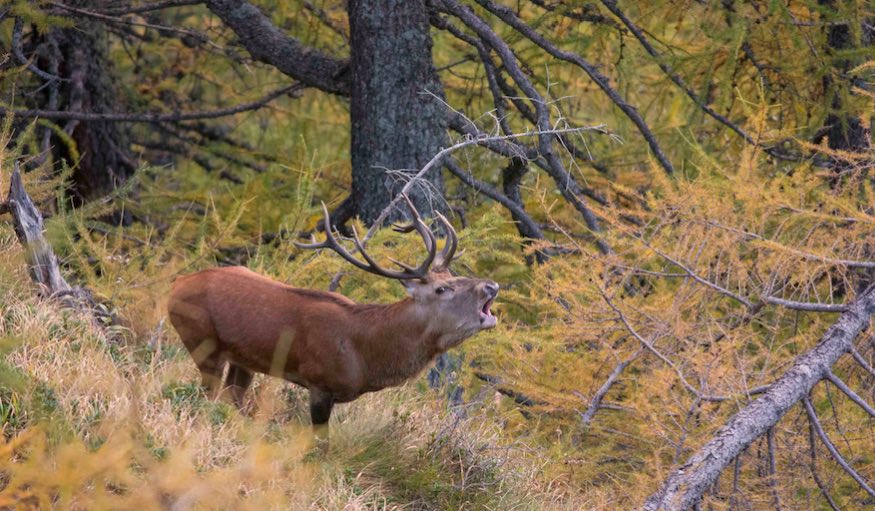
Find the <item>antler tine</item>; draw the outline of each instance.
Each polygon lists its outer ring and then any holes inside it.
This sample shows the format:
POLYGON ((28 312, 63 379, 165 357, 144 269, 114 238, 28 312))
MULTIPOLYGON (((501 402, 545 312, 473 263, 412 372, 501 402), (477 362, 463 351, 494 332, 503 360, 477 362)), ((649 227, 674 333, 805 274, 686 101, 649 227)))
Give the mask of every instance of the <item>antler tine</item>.
POLYGON ((437 261, 434 267, 434 271, 446 271, 454 256, 458 245, 458 238, 455 230, 447 218, 439 212, 436 212, 436 215, 444 227, 447 235, 446 243, 440 254, 435 261, 437 261))
POLYGON ((401 194, 413 216, 412 226, 417 230, 422 238, 428 252, 427 257, 419 267, 418 270, 427 273, 432 265, 436 255, 437 244, 433 233, 424 222, 412 202, 406 194, 401 194))
POLYGON ((330 215, 324 201, 322 205, 326 238, 323 242, 306 243, 294 242, 297 247, 307 249, 318 249, 327 248, 332 250, 344 259, 358 268, 373 274, 390 278, 401 280, 419 278, 424 278, 435 257, 436 250, 434 236, 428 228, 422 221, 417 212, 408 199, 408 203, 414 215, 414 221, 406 232, 417 230, 422 237, 429 251, 428 255, 421 265, 415 268, 395 260, 391 259, 394 263, 399 265, 404 271, 389 270, 380 266, 366 251, 355 227, 352 225, 353 241, 357 250, 364 258, 365 262, 360 261, 346 249, 336 238, 330 224, 330 215))
POLYGON ((323 201, 322 206, 324 217, 324 229, 326 236, 326 241, 307 244, 294 242, 297 247, 307 249, 314 249, 329 248, 337 253, 348 262, 361 269, 366 271, 373 272, 373 269, 360 261, 347 251, 335 238, 331 228, 330 217, 327 207, 323 201))
MULTIPOLYGON (((359 237, 355 226, 352 226, 353 234, 353 241, 358 251, 372 268, 370 272, 383 276, 396 279, 420 278, 424 276, 424 272, 417 272, 414 268, 401 264, 399 265, 407 272, 399 272, 382 268, 366 251, 359 237)), ((390 258, 394 262, 398 264, 396 261, 390 258)))

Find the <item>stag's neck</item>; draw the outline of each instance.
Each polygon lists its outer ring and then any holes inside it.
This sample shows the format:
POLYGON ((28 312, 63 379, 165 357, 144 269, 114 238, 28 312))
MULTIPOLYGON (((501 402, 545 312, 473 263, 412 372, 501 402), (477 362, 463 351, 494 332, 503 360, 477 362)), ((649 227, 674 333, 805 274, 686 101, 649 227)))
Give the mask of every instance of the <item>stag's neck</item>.
POLYGON ((357 305, 353 312, 357 317, 358 331, 353 334, 354 341, 363 359, 368 376, 369 390, 377 390, 390 386, 398 385, 422 371, 440 351, 441 332, 436 332, 430 327, 428 315, 419 310, 412 299, 408 298, 399 302, 386 305, 357 305))

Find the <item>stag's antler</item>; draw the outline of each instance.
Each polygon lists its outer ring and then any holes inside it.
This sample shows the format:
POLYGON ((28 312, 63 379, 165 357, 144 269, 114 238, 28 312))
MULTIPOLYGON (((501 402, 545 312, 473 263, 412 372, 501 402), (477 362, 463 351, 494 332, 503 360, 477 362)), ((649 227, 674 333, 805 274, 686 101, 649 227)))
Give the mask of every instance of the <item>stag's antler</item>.
MULTIPOLYGON (((402 280, 426 278, 430 268, 436 260, 436 241, 432 232, 425 224, 414 206, 407 196, 402 195, 413 216, 411 224, 393 226, 396 232, 406 233, 416 230, 422 238, 428 254, 424 261, 417 267, 412 267, 402 262, 389 258, 393 263, 401 267, 404 271, 389 270, 381 267, 366 251, 354 226, 352 227, 354 244, 366 262, 361 261, 351 254, 340 244, 332 231, 328 210, 323 201, 324 222, 326 237, 325 241, 307 244, 294 242, 299 248, 312 249, 328 248, 336 252, 347 261, 364 271, 389 278, 402 280)), ((455 231, 448 220, 441 213, 436 213, 447 232, 447 242, 440 254, 432 271, 440 272, 446 270, 456 250, 458 240, 455 231)))

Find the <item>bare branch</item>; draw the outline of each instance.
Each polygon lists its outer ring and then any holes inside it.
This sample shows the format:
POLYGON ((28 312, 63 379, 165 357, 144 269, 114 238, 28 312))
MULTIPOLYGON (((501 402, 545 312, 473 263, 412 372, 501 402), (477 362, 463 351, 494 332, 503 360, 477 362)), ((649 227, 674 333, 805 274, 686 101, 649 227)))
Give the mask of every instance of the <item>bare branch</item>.
POLYGON ((51 2, 48 4, 73 14, 84 17, 101 20, 105 22, 136 26, 183 35, 204 43, 208 43, 220 49, 222 48, 211 40, 203 33, 192 30, 131 20, 108 15, 101 13, 74 7, 58 2, 51 2))
POLYGON ((816 463, 816 455, 815 430, 813 422, 809 421, 809 448, 810 458, 809 469, 813 478, 821 493, 833 511, 841 511, 830 495, 826 487, 819 476, 816 463))
POLYGON ((867 492, 870 496, 875 497, 875 491, 867 483, 844 459, 830 440, 823 429, 808 398, 804 397, 802 401, 809 419, 814 428, 821 440, 827 448, 836 462, 857 482, 859 486, 867 492))
POLYGON ((707 488, 711 486, 725 467, 740 453, 777 423, 791 407, 806 397, 811 388, 826 375, 835 362, 851 349, 853 341, 869 324, 871 315, 875 309, 875 288, 870 287, 851 303, 848 308, 825 333, 820 341, 813 349, 798 357, 792 367, 761 396, 743 408, 685 463, 671 474, 660 489, 649 497, 643 508, 647 511, 687 509, 699 501, 707 488))
POLYGON ((537 130, 518 134, 472 138, 468 138, 440 151, 415 174, 409 180, 378 216, 362 240, 363 244, 371 238, 383 224, 391 212, 401 200, 403 195, 407 194, 417 181, 435 166, 443 162, 446 156, 460 149, 473 145, 483 145, 526 137, 541 136, 546 134, 569 133, 579 133, 585 131, 604 129, 602 125, 587 127, 548 130, 537 130))
POLYGON ((464 170, 453 159, 447 159, 445 166, 448 170, 465 184, 499 203, 511 212, 514 217, 515 221, 521 225, 520 231, 523 236, 534 239, 544 239, 543 234, 537 224, 526 212, 520 205, 509 198, 490 185, 480 181, 473 177, 471 173, 464 170))
POLYGON ((775 427, 768 429, 767 436, 768 470, 768 482, 772 495, 776 511, 781 511, 782 509, 780 495, 778 491, 777 470, 776 466, 775 445, 775 427))
MULTIPOLYGON (((636 126, 649 145, 654 155, 666 172, 670 174, 674 172, 673 166, 662 150, 652 132, 636 109, 622 98, 618 92, 611 87, 609 79, 600 72, 597 67, 593 65, 577 54, 563 50, 548 41, 534 29, 525 23, 509 8, 495 3, 490 0, 477 0, 477 3, 483 6, 492 13, 553 56, 560 59, 574 64, 583 69, 611 100, 636 126)), ((448 4, 454 0, 444 0, 444 4, 448 4)))
POLYGON ((651 340, 646 339, 633 327, 624 314, 613 302, 608 295, 605 289, 597 285, 597 287, 605 303, 617 314, 618 318, 623 324, 628 332, 633 335, 640 344, 675 372, 680 382, 688 391, 699 399, 704 399, 701 393, 687 381, 680 369, 654 346, 651 340))
MULTIPOLYGON (((497 52, 509 74, 521 88, 536 110, 538 119, 537 126, 539 130, 548 130, 551 126, 550 115, 543 98, 520 67, 510 47, 480 18, 468 6, 463 6, 452 0, 442 0, 443 9, 459 19, 497 52)), ((589 229, 595 233, 601 232, 601 228, 596 217, 579 194, 579 189, 551 146, 556 134, 550 131, 544 131, 543 136, 539 136, 539 149, 547 164, 546 170, 554 180, 562 196, 577 209, 589 229)), ((596 244, 602 253, 610 253, 612 249, 601 239, 597 237, 596 244)))
POLYGON ((794 310, 812 312, 825 312, 829 313, 840 312, 845 312, 849 307, 844 304, 834 304, 818 303, 802 302, 783 299, 767 295, 762 297, 763 301, 770 304, 782 306, 789 309, 794 310))
POLYGON ((875 378, 875 370, 862 356, 857 350, 856 348, 852 346, 851 353, 856 362, 859 364, 868 372, 875 378))
POLYGON ((47 81, 64 81, 68 83, 69 79, 65 79, 53 74, 44 71, 40 69, 29 60, 24 54, 21 45, 21 41, 23 26, 23 21, 21 17, 16 17, 14 22, 12 36, 12 50, 17 60, 33 73, 47 81))
POLYGON ((131 6, 127 7, 112 8, 98 11, 103 14, 114 15, 136 14, 177 7, 196 5, 204 3, 204 0, 165 0, 141 5, 136 7, 131 6))
POLYGON ((830 371, 826 373, 826 378, 834 385, 838 388, 859 406, 868 413, 871 417, 875 418, 875 410, 863 399, 851 389, 839 378, 830 371))
POLYGON ((29 110, 15 110, 0 106, 0 115, 11 114, 16 117, 85 121, 127 122, 147 123, 175 122, 202 119, 211 119, 229 116, 262 107, 274 100, 286 95, 295 93, 307 87, 299 82, 291 85, 278 89, 255 101, 245 103, 231 107, 217 110, 170 114, 148 113, 106 113, 48 110, 33 109, 29 110))
POLYGON ((665 253, 651 246, 645 240, 638 238, 651 250, 674 265, 679 267, 697 282, 737 301, 745 305, 749 310, 755 306, 747 298, 732 292, 719 285, 701 277, 695 272, 684 264, 665 253))
POLYGON ((641 353, 641 348, 630 357, 622 361, 614 368, 605 381, 596 392, 590 400, 587 408, 581 415, 581 421, 584 426, 588 426, 601 406, 603 399, 613 385, 622 373, 641 353))
POLYGON ((274 25, 269 18, 256 7, 244 0, 206 0, 206 6, 234 31, 241 42, 254 59, 273 66, 283 73, 307 85, 312 86, 324 91, 348 97, 350 91, 348 61, 329 56, 318 50, 307 46, 287 35, 274 25))

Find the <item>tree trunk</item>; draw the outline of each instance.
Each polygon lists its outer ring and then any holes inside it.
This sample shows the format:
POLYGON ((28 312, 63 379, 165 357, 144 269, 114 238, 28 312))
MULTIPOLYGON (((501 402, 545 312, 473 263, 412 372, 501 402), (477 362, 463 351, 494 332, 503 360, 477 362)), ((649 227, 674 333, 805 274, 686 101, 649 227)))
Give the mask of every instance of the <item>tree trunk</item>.
MULTIPOLYGON (((433 65, 427 8, 424 0, 350 0, 348 6, 351 36, 351 125, 352 195, 356 212, 366 224, 371 224, 404 184, 403 177, 386 172, 392 170, 416 171, 427 163, 446 143, 446 126, 442 86, 433 65)), ((411 198, 421 213, 428 214, 434 209, 443 210, 443 184, 440 166, 436 166, 415 189, 411 198)), ((390 222, 401 218, 400 210, 389 216, 390 222)))
MULTIPOLYGON (((83 112, 122 112, 120 97, 107 51, 107 38, 102 24, 78 18, 74 27, 59 29, 53 34, 59 51, 61 76, 70 80, 61 86, 61 109, 83 112)), ((69 121, 63 127, 75 142, 79 155, 78 161, 69 161, 71 157, 64 144, 56 142, 55 147, 62 151, 59 155, 75 166, 70 191, 74 203, 80 203, 103 196, 124 184, 137 168, 130 150, 129 126, 125 123, 113 122, 69 121)), ((73 2, 87 9, 91 2, 73 2)))

